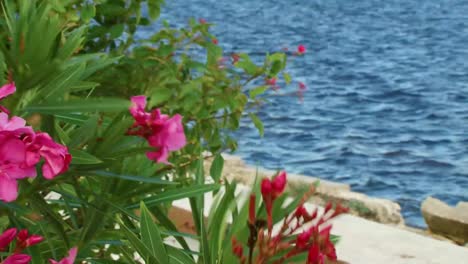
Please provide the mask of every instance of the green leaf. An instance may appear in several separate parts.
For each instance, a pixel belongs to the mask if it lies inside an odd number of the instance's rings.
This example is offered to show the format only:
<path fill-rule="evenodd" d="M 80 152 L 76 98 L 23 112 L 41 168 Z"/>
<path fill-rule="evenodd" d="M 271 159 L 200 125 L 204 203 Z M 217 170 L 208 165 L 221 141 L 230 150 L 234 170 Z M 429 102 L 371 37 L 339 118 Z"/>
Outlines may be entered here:
<path fill-rule="evenodd" d="M 187 254 L 183 251 L 177 248 L 175 248 L 171 246 L 166 245 L 166 249 L 168 253 L 169 257 L 169 263 L 172 264 L 195 264 L 195 261 Z"/>
<path fill-rule="evenodd" d="M 235 67 L 242 69 L 247 73 L 251 75 L 255 75 L 257 72 L 259 68 L 256 64 L 252 62 L 248 55 L 244 54 L 241 54 L 239 55 L 241 59 L 236 63 L 235 62 Z"/>
<path fill-rule="evenodd" d="M 220 184 L 205 184 L 201 185 L 195 185 L 187 187 L 174 189 L 159 193 L 153 197 L 147 198 L 143 200 L 148 207 L 150 208 L 159 204 L 167 202 L 171 202 L 177 200 L 185 198 L 193 197 L 209 192 L 216 190 L 220 188 Z M 139 204 L 133 204 L 126 207 L 128 209 L 135 209 L 139 207 Z"/>
<path fill-rule="evenodd" d="M 122 219 L 119 219 L 120 225 L 122 227 L 121 229 L 125 235 L 125 236 L 133 247 L 133 249 L 137 251 L 145 260 L 148 259 L 151 261 L 146 263 L 150 264 L 157 263 L 153 256 L 152 258 L 152 253 L 150 249 L 123 223 Z"/>
<path fill-rule="evenodd" d="M 35 112 L 49 114 L 69 113 L 90 112 L 114 112 L 126 110 L 130 107 L 130 102 L 124 99 L 110 98 L 105 98 L 101 99 L 73 99 L 65 102 L 49 103 L 45 104 L 28 106 L 25 110 L 29 112 Z"/>
<path fill-rule="evenodd" d="M 111 39 L 115 39 L 120 37 L 123 33 L 125 28 L 125 25 L 123 24 L 116 24 L 118 25 L 114 25 L 110 28 L 109 32 Z"/>
<path fill-rule="evenodd" d="M 222 175 L 222 172 L 224 164 L 224 160 L 221 154 L 217 154 L 213 161 L 211 165 L 210 172 L 210 174 L 215 183 L 218 183 Z"/>
<path fill-rule="evenodd" d="M 260 134 L 261 137 L 263 137 L 264 133 L 264 128 L 263 124 L 259 118 L 253 113 L 249 113 L 249 115 L 255 126 L 258 130 Z"/>
<path fill-rule="evenodd" d="M 96 13 L 96 9 L 94 5 L 88 4 L 82 8 L 80 13 L 81 15 L 82 20 L 87 23 L 88 22 L 94 17 Z"/>
<path fill-rule="evenodd" d="M 249 94 L 251 99 L 255 99 L 258 95 L 260 95 L 264 93 L 268 90 L 269 86 L 260 86 L 256 87 L 251 90 L 250 90 Z"/>
<path fill-rule="evenodd" d="M 163 180 L 158 178 L 154 178 L 146 177 L 131 175 L 123 175 L 110 172 L 106 171 L 93 171 L 92 174 L 95 175 L 102 177 L 110 178 L 114 178 L 131 181 L 140 182 L 151 184 L 170 185 L 177 185 L 178 183 L 176 182 Z"/>
<path fill-rule="evenodd" d="M 143 202 L 141 202 L 140 207 L 141 214 L 140 227 L 140 231 L 143 243 L 147 245 L 153 255 L 159 263 L 168 263 L 169 259 L 163 241 L 161 234 L 158 227 L 154 222 L 150 212 Z"/>
<path fill-rule="evenodd" d="M 0 217 L 0 230 L 2 230 L 2 231 L 6 229 L 6 228 L 9 224 L 9 220 L 7 216 L 4 216 Z"/>
<path fill-rule="evenodd" d="M 151 19 L 157 19 L 160 15 L 161 9 L 161 5 L 164 4 L 164 0 L 148 0 L 148 9 Z"/>
<path fill-rule="evenodd" d="M 292 79 L 290 75 L 291 74 L 289 74 L 285 72 L 283 73 L 283 77 L 286 83 L 287 84 L 289 85 L 291 83 Z"/>
<path fill-rule="evenodd" d="M 150 105 L 154 106 L 158 105 L 167 101 L 171 98 L 173 92 L 171 89 L 165 88 L 163 89 L 155 89 L 150 99 Z"/>
<path fill-rule="evenodd" d="M 74 149 L 70 149 L 69 151 L 72 157 L 71 165 L 72 164 L 76 165 L 79 164 L 84 165 L 84 164 L 88 165 L 93 164 L 97 164 L 102 163 L 102 161 L 96 157 L 84 151 Z"/>

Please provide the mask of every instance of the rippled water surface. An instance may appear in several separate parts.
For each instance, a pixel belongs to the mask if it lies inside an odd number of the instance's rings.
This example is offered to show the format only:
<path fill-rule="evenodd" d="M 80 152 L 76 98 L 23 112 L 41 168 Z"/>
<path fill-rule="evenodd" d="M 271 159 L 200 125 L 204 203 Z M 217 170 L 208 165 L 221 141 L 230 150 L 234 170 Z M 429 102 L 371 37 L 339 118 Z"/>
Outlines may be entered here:
<path fill-rule="evenodd" d="M 295 81 L 304 81 L 309 87 L 302 104 L 294 97 L 275 96 L 260 114 L 265 124 L 265 137 L 260 140 L 254 128 L 246 123 L 238 137 L 240 141 L 239 154 L 252 164 L 257 164 L 273 169 L 283 167 L 292 172 L 318 176 L 327 179 L 349 183 L 353 189 L 370 195 L 388 198 L 400 203 L 407 222 L 412 225 L 425 226 L 419 211 L 420 203 L 425 197 L 432 195 L 452 204 L 468 198 L 468 0 L 425 1 L 421 0 L 367 0 L 357 1 L 335 0 L 235 0 L 168 0 L 162 16 L 175 25 L 185 25 L 189 17 L 203 18 L 218 25 L 213 30 L 227 52 L 238 51 L 247 52 L 260 59 L 266 51 L 274 51 L 303 44 L 308 48 L 307 55 L 288 64 Z M 282 88 L 282 93 L 295 90 L 295 85 Z"/>

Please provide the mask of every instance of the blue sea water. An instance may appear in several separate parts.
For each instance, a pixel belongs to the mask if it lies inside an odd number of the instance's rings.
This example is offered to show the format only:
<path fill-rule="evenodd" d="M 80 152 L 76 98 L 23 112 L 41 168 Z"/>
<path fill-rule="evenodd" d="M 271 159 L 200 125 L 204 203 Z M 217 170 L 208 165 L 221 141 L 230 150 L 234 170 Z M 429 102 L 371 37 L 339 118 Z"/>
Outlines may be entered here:
<path fill-rule="evenodd" d="M 265 136 L 261 140 L 253 126 L 246 121 L 239 134 L 239 152 L 249 163 L 273 169 L 284 168 L 290 172 L 317 176 L 327 179 L 351 184 L 353 189 L 374 196 L 391 199 L 399 203 L 407 223 L 414 226 L 425 226 L 420 210 L 420 204 L 429 194 L 451 204 L 468 199 L 468 0 L 441 0 L 435 1 L 413 0 L 365 0 L 357 1 L 335 0 L 168 0 L 162 16 L 175 26 L 186 25 L 189 17 L 203 18 L 217 25 L 213 30 L 226 52 L 245 52 L 260 60 L 266 51 L 273 52 L 285 47 L 295 48 L 299 44 L 304 44 L 308 50 L 304 57 L 292 60 L 288 67 L 295 81 L 306 82 L 308 89 L 302 103 L 294 97 L 280 95 L 297 90 L 297 85 L 282 88 L 259 113 L 265 124 Z"/>

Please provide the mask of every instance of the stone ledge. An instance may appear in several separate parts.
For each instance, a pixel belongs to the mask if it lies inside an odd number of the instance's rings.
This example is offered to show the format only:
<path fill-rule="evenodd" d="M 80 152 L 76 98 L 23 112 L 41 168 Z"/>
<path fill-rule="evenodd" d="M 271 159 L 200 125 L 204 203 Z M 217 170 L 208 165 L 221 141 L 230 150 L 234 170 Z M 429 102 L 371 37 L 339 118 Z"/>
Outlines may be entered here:
<path fill-rule="evenodd" d="M 401 209 L 399 205 L 389 200 L 374 198 L 368 196 L 360 193 L 352 192 L 349 185 L 320 179 L 315 177 L 288 173 L 288 188 L 292 194 L 296 190 L 300 190 L 304 188 L 308 188 L 317 181 L 321 181 L 316 191 L 316 195 L 312 196 L 312 202 L 319 205 L 325 205 L 329 201 L 342 203 L 351 209 L 350 213 L 368 219 L 378 222 L 387 224 L 403 226 L 404 220 L 400 213 Z M 222 154 L 225 160 L 224 165 L 223 176 L 229 180 L 235 180 L 247 186 L 252 186 L 256 176 L 261 177 L 270 177 L 277 172 L 261 168 L 257 168 L 247 165 L 240 157 L 226 154 Z M 205 161 L 205 171 L 209 172 L 211 160 Z"/>

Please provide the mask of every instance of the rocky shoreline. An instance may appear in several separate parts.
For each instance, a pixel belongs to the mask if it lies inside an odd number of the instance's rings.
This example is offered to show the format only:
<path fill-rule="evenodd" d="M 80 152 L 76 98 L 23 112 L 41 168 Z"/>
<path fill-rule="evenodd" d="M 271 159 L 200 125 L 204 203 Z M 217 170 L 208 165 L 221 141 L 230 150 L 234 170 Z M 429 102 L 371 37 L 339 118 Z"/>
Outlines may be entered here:
<path fill-rule="evenodd" d="M 463 238 L 449 236 L 443 227 L 444 232 L 439 232 L 440 226 L 445 224 L 442 220 L 445 216 L 437 218 L 437 223 L 439 227 L 435 230 L 430 227 L 431 231 L 427 230 L 413 228 L 406 226 L 403 218 L 401 214 L 401 209 L 400 205 L 392 201 L 384 199 L 371 197 L 364 194 L 352 191 L 349 185 L 320 179 L 315 177 L 293 174 L 288 174 L 288 189 L 292 194 L 297 193 L 304 188 L 308 188 L 317 181 L 321 181 L 315 193 L 310 202 L 323 206 L 330 201 L 335 202 L 339 202 L 350 208 L 350 213 L 357 216 L 380 223 L 393 226 L 442 240 L 447 240 L 455 242 L 462 245 L 466 243 Z M 269 177 L 276 172 L 261 168 L 257 168 L 247 165 L 240 157 L 231 155 L 223 154 L 224 160 L 224 164 L 223 177 L 229 180 L 235 180 L 247 186 L 252 185 L 256 175 L 260 177 Z M 457 234 L 465 235 L 468 231 L 468 225 L 461 225 Z M 205 163 L 206 170 L 208 172 L 212 161 L 208 159 Z M 468 211 L 464 214 L 468 215 Z"/>

